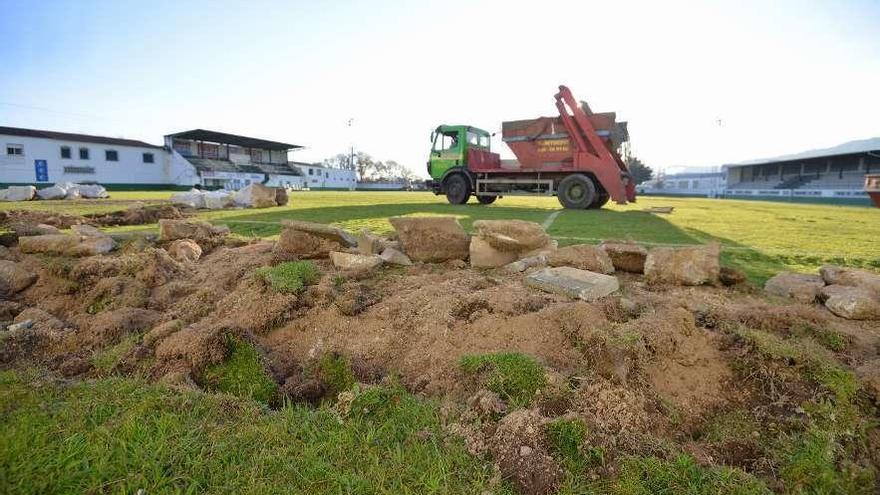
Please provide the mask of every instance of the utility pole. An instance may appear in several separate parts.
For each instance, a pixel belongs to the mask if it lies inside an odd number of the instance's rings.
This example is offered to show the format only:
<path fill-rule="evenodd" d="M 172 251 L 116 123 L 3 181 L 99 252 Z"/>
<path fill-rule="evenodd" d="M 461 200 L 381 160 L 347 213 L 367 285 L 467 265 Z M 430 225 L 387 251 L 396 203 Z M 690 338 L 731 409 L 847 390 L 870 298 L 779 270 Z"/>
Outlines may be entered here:
<path fill-rule="evenodd" d="M 349 118 L 347 122 L 349 128 L 350 140 L 351 138 L 350 145 L 350 157 L 349 164 L 350 170 L 355 170 L 354 159 L 354 155 L 353 136 L 351 128 L 353 123 L 353 118 Z"/>

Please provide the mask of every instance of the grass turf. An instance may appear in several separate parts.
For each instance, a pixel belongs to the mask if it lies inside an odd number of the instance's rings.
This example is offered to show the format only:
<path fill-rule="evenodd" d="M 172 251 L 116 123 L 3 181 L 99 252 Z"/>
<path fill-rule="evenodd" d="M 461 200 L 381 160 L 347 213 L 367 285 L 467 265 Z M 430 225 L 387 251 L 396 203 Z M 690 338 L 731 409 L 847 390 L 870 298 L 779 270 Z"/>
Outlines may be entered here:
<path fill-rule="evenodd" d="M 491 488 L 492 471 L 488 464 L 468 455 L 461 442 L 446 436 L 442 431 L 436 405 L 395 389 L 367 392 L 356 398 L 348 413 L 325 406 L 315 410 L 291 405 L 272 412 L 252 401 L 228 395 L 178 391 L 133 380 L 116 378 L 65 385 L 22 374 L 0 371 L 0 492 L 18 493 L 134 493 L 141 488 L 150 493 L 478 493 Z"/>
<path fill-rule="evenodd" d="M 257 210 L 202 211 L 199 216 L 210 221 L 229 225 L 234 233 L 250 237 L 275 237 L 280 233 L 282 219 L 295 219 L 337 224 L 354 232 L 364 227 L 382 234 L 392 229 L 386 218 L 397 215 L 456 215 L 468 230 L 477 219 L 521 219 L 543 223 L 551 213 L 560 212 L 547 231 L 563 245 L 579 243 L 597 243 L 604 239 L 630 239 L 649 244 L 696 244 L 716 241 L 723 245 L 723 262 L 744 270 L 752 281 L 760 283 L 781 270 L 812 271 L 826 263 L 880 269 L 880 253 L 875 240 L 880 238 L 879 210 L 865 207 L 696 198 L 642 197 L 638 203 L 624 206 L 610 205 L 600 210 L 562 210 L 554 197 L 506 197 L 491 205 L 448 205 L 444 198 L 421 192 L 356 192 L 316 191 L 291 193 L 288 206 Z M 112 199 L 47 202 L 0 203 L 0 210 L 23 208 L 83 214 L 124 208 L 132 200 L 150 202 L 168 200 L 172 191 L 130 191 L 112 193 Z M 641 211 L 645 206 L 675 206 L 674 214 L 660 215 Z M 151 230 L 156 226 L 133 226 L 116 230 Z"/>

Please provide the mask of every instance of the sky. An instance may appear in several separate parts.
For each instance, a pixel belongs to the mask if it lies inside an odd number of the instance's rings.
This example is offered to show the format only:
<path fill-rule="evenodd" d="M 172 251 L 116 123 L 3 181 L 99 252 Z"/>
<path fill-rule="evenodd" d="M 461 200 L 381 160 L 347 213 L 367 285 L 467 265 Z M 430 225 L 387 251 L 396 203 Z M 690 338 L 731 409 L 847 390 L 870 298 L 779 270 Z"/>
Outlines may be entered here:
<path fill-rule="evenodd" d="M 726 1 L 722 2 L 592 1 L 326 1 L 32 1 L 0 0 L 0 125 L 124 137 L 159 144 L 165 134 L 202 128 L 298 144 L 307 148 L 290 155 L 296 161 L 318 161 L 354 147 L 381 160 L 396 160 L 424 177 L 431 130 L 440 124 L 466 124 L 497 132 L 503 121 L 556 115 L 553 96 L 562 83 L 595 111 L 612 111 L 629 123 L 632 151 L 655 170 L 712 169 L 726 163 L 797 152 L 880 135 L 880 1 Z M 506 158 L 512 157 L 498 133 L 492 147 Z"/>

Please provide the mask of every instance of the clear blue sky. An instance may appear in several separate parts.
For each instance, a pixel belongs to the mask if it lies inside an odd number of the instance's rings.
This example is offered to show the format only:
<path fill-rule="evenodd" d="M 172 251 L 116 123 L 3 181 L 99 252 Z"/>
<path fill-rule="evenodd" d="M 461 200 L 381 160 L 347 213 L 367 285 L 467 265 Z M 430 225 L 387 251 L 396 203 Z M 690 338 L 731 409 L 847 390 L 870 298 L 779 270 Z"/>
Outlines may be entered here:
<path fill-rule="evenodd" d="M 158 143 L 164 134 L 200 127 L 308 145 L 294 159 L 316 161 L 347 149 L 350 143 L 380 159 L 395 159 L 422 174 L 432 128 L 440 123 L 466 123 L 495 131 L 502 121 L 554 114 L 552 94 L 562 82 L 598 111 L 614 110 L 629 122 L 634 150 L 652 167 L 670 170 L 680 166 L 716 166 L 722 163 L 805 150 L 880 134 L 880 1 L 679 2 L 506 1 L 380 2 L 0 1 L 0 61 L 0 125 L 122 136 Z"/>

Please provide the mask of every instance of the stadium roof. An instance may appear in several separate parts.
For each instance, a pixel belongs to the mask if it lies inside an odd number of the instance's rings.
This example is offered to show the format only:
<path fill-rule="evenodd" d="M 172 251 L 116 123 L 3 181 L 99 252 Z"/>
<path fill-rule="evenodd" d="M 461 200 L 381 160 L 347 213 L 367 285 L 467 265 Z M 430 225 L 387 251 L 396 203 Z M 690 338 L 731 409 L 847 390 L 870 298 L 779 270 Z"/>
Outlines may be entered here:
<path fill-rule="evenodd" d="M 51 131 L 0 126 L 0 135 L 54 139 L 62 141 L 79 142 L 125 146 L 144 147 L 161 149 L 163 147 L 137 140 L 80 134 Z"/>
<path fill-rule="evenodd" d="M 734 166 L 757 165 L 772 163 L 792 161 L 860 153 L 871 152 L 876 152 L 880 155 L 880 137 L 851 141 L 830 148 L 816 149 L 798 153 L 769 158 L 751 160 L 725 165 L 728 166 Z"/>
<path fill-rule="evenodd" d="M 243 136 L 201 129 L 196 129 L 192 130 L 167 135 L 175 138 L 213 142 L 211 143 L 230 144 L 248 148 L 252 148 L 283 151 L 302 148 L 304 146 Z"/>

